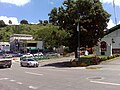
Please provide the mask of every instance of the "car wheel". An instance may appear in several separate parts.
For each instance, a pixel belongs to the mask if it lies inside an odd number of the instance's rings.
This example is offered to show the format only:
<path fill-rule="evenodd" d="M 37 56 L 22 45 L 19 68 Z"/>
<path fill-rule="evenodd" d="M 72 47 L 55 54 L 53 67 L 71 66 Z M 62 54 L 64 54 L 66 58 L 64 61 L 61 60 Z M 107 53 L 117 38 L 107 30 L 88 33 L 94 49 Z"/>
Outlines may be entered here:
<path fill-rule="evenodd" d="M 36 64 L 34 64 L 34 67 L 36 67 Z"/>
<path fill-rule="evenodd" d="M 38 67 L 38 65 L 36 64 L 34 64 L 34 67 Z"/>
<path fill-rule="evenodd" d="M 22 63 L 21 62 L 20 66 L 23 67 Z"/>
<path fill-rule="evenodd" d="M 10 66 L 6 66 L 9 68 L 11 68 L 11 65 L 8 65 Z"/>
<path fill-rule="evenodd" d="M 30 67 L 29 63 L 28 65 L 27 63 L 27 67 Z"/>

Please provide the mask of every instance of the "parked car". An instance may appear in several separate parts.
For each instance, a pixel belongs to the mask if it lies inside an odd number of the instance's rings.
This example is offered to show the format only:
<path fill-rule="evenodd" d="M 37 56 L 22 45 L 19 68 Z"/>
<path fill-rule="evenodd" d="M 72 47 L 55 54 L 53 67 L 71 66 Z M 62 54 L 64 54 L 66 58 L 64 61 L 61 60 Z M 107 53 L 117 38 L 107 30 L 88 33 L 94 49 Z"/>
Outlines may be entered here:
<path fill-rule="evenodd" d="M 23 68 L 23 66 L 30 67 L 38 67 L 39 65 L 38 61 L 34 60 L 36 59 L 30 58 L 22 58 L 24 59 L 20 60 L 20 64 Z"/>
<path fill-rule="evenodd" d="M 3 68 L 7 67 L 5 68 L 11 68 L 12 62 L 12 60 L 7 58 L 0 58 L 0 67 L 5 67 Z"/>
<path fill-rule="evenodd" d="M 33 54 L 27 53 L 29 54 L 25 54 L 21 57 L 33 57 Z"/>
<path fill-rule="evenodd" d="M 17 54 L 13 54 L 13 57 L 20 57 L 24 55 L 20 53 L 15 53 Z"/>
<path fill-rule="evenodd" d="M 31 58 L 35 57 L 31 54 L 24 54 L 26 55 L 22 55 L 20 58 L 20 60 L 23 60 L 25 58 Z"/>
<path fill-rule="evenodd" d="M 46 56 L 58 56 L 61 55 L 55 52 L 48 52 L 47 51 Z"/>
<path fill-rule="evenodd" d="M 3 58 L 12 58 L 12 54 L 5 54 L 4 53 Z"/>
<path fill-rule="evenodd" d="M 44 53 L 40 52 L 32 55 L 35 57 L 43 56 L 43 54 Z"/>

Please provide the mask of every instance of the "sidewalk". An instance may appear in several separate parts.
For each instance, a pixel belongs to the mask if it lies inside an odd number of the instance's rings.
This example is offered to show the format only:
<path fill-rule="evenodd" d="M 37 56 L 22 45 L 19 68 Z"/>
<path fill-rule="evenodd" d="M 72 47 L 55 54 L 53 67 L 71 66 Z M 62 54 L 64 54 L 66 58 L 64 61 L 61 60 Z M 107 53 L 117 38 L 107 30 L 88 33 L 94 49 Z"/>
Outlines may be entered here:
<path fill-rule="evenodd" d="M 119 67 L 120 69 L 120 57 L 116 57 L 118 58 L 114 58 L 110 60 L 104 61 L 97 65 L 92 65 L 85 68 L 87 69 L 98 69 L 112 67 L 117 67 L 118 68 Z"/>

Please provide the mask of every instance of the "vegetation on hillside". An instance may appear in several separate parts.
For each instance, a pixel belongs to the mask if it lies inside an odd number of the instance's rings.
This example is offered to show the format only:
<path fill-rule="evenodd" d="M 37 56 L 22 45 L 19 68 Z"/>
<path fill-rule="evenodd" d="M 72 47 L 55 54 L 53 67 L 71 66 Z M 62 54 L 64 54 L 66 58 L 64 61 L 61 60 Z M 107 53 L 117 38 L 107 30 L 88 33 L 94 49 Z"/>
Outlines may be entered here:
<path fill-rule="evenodd" d="M 21 24 L 19 25 L 11 25 L 5 26 L 0 28 L 0 41 L 9 41 L 10 35 L 15 34 L 28 34 L 32 35 L 35 40 L 43 40 L 46 47 L 47 48 L 58 47 L 62 45 L 66 45 L 66 44 L 68 40 L 67 40 L 70 36 L 71 35 L 63 30 L 60 30 L 58 27 L 51 24 L 45 24 L 47 25 L 43 24 Z"/>

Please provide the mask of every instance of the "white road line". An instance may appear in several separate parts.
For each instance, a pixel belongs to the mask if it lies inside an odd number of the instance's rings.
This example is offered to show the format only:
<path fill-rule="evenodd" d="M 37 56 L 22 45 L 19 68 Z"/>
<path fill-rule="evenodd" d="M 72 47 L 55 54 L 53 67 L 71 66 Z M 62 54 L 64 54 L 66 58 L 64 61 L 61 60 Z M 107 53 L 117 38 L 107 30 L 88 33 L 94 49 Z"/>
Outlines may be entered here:
<path fill-rule="evenodd" d="M 38 89 L 38 87 L 30 86 L 28 87 L 31 89 Z"/>
<path fill-rule="evenodd" d="M 113 83 L 107 82 L 95 81 L 91 81 L 89 82 L 95 83 L 108 85 L 119 86 L 120 86 L 120 84 L 118 83 Z"/>
<path fill-rule="evenodd" d="M 9 78 L 0 78 L 0 80 L 7 80 Z"/>
<path fill-rule="evenodd" d="M 10 79 L 8 78 L 4 78 L 4 80 Z"/>
<path fill-rule="evenodd" d="M 10 80 L 11 82 L 15 82 L 15 80 Z"/>
<path fill-rule="evenodd" d="M 24 72 L 28 74 L 36 75 L 40 76 L 44 74 L 35 73 L 29 72 Z"/>
<path fill-rule="evenodd" d="M 24 84 L 21 82 L 15 82 L 18 84 Z"/>

